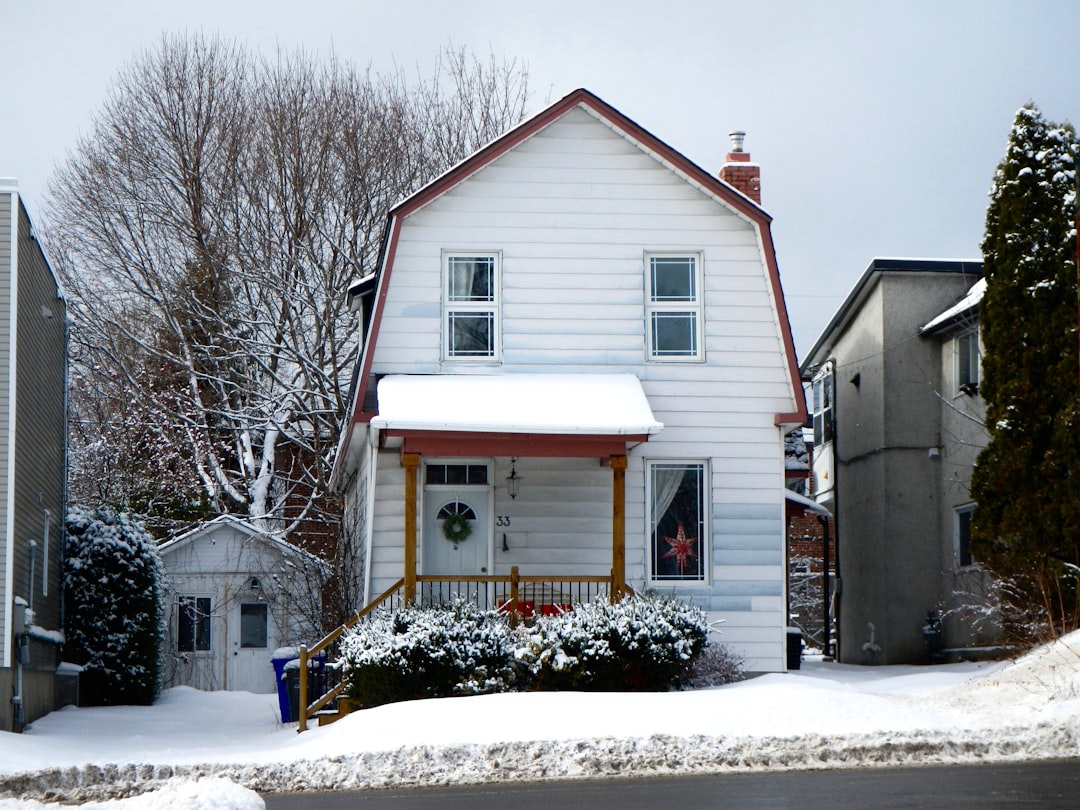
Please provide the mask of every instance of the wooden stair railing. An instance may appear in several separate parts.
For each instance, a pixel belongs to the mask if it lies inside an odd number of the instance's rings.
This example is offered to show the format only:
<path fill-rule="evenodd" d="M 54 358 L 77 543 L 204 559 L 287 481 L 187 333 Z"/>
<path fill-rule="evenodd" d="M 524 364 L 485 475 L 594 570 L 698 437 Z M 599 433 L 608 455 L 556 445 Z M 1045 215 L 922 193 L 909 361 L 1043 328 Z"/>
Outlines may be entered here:
<path fill-rule="evenodd" d="M 298 732 L 306 731 L 308 719 L 337 698 L 343 691 L 344 685 L 340 682 L 312 703 L 307 702 L 308 671 L 309 661 L 324 651 L 341 637 L 344 632 L 372 613 L 376 609 L 394 597 L 405 586 L 403 577 L 369 604 L 349 617 L 346 621 L 309 648 L 302 644 L 299 649 L 299 702 Z"/>

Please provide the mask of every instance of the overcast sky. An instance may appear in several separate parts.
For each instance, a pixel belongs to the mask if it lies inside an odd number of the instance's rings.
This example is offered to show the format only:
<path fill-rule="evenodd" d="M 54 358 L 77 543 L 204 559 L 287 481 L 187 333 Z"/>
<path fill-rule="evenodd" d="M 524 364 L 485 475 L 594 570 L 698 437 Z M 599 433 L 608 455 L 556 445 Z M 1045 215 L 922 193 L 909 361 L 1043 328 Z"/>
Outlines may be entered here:
<path fill-rule="evenodd" d="M 201 31 L 231 38 L 268 55 L 278 46 L 337 56 L 385 73 L 397 68 L 429 75 L 437 54 L 447 43 L 522 61 L 528 67 L 536 110 L 579 86 L 587 88 L 705 168 L 718 171 L 728 147 L 728 131 L 747 130 L 746 148 L 762 167 L 762 203 L 774 218 L 773 233 L 800 360 L 873 256 L 978 258 L 988 189 L 1017 108 L 1034 100 L 1050 120 L 1080 119 L 1080 3 L 1072 0 L 748 0 L 499 1 L 337 0 L 185 0 L 168 4 L 140 0 L 0 0 L 0 47 L 5 58 L 0 93 L 0 177 L 15 177 L 34 217 L 41 208 L 54 165 L 64 160 L 80 133 L 86 133 L 118 69 L 141 50 L 154 47 L 163 32 Z"/>

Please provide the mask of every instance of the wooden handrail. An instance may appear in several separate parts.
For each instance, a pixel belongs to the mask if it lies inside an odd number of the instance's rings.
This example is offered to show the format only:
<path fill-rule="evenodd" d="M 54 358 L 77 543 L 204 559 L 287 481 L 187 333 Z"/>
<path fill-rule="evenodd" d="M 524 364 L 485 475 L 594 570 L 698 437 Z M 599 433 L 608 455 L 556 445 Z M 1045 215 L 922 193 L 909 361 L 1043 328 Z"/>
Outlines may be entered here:
<path fill-rule="evenodd" d="M 309 649 L 304 644 L 299 647 L 299 687 L 300 697 L 299 702 L 298 733 L 306 730 L 308 718 L 325 706 L 341 693 L 342 689 L 341 683 L 311 704 L 307 704 L 308 663 L 312 656 L 317 655 L 334 643 L 342 634 L 395 595 L 404 585 L 404 577 L 362 609 L 357 611 L 342 624 L 329 633 Z"/>

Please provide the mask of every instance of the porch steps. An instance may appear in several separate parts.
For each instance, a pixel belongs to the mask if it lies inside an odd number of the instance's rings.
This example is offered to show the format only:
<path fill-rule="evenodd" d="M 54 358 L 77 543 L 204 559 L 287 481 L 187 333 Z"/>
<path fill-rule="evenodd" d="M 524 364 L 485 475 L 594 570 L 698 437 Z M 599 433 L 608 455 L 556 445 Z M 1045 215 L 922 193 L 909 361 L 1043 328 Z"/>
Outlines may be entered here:
<path fill-rule="evenodd" d="M 336 703 L 336 707 L 330 707 L 319 711 L 315 714 L 319 727 L 331 724 L 361 707 L 357 704 L 355 700 L 345 697 L 340 697 Z"/>

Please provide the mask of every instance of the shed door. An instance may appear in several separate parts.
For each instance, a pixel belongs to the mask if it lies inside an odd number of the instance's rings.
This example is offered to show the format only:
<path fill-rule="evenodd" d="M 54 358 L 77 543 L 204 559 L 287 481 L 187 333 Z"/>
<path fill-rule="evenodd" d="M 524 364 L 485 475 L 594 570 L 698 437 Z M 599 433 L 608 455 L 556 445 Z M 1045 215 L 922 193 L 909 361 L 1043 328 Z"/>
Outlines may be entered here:
<path fill-rule="evenodd" d="M 247 691 L 257 693 L 268 693 L 276 691 L 273 666 L 270 660 L 272 651 L 270 635 L 271 625 L 267 602 L 255 601 L 241 602 L 232 607 L 230 613 L 230 649 L 228 653 L 228 687 L 230 691 Z"/>

